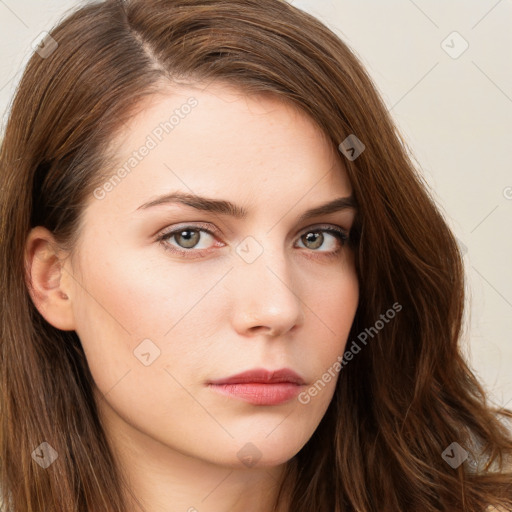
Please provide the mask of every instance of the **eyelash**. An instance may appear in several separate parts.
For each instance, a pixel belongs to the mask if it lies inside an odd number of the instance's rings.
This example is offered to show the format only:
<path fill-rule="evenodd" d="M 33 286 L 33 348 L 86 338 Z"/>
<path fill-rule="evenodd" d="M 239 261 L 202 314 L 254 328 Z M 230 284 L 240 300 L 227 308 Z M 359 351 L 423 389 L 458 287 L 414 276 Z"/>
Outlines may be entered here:
<path fill-rule="evenodd" d="M 200 258 L 212 249 L 205 249 L 201 250 L 193 249 L 178 249 L 167 242 L 166 239 L 172 238 L 175 235 L 187 230 L 194 231 L 205 232 L 215 238 L 215 233 L 203 225 L 184 225 L 184 226 L 168 231 L 163 232 L 158 236 L 157 241 L 163 245 L 164 249 L 170 251 L 171 253 L 178 254 L 186 258 Z M 345 230 L 341 228 L 332 226 L 326 227 L 321 225 L 319 226 L 314 226 L 303 231 L 299 236 L 299 238 L 308 233 L 326 232 L 336 237 L 342 246 L 334 251 L 325 251 L 309 250 L 314 253 L 320 253 L 322 257 L 332 258 L 336 257 L 349 242 L 349 236 Z M 189 256 L 192 252 L 195 256 Z"/>

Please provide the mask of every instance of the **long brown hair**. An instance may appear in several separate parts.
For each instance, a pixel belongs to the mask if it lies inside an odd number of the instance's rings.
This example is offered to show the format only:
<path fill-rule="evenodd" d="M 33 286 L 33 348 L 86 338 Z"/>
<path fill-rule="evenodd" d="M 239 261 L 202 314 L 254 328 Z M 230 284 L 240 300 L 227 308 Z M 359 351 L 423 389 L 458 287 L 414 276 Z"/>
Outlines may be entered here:
<path fill-rule="evenodd" d="M 42 225 L 51 231 L 60 245 L 72 248 L 79 236 L 84 202 L 104 180 L 109 160 L 109 142 L 147 97 L 174 80 L 205 83 L 215 80 L 236 86 L 248 94 L 270 93 L 301 108 L 318 124 L 335 148 L 354 134 L 366 147 L 357 158 L 341 149 L 337 154 L 345 164 L 359 209 L 353 232 L 361 297 L 347 345 L 371 332 L 371 341 L 340 372 L 334 398 L 314 435 L 287 466 L 281 494 L 290 496 L 290 512 L 380 512 L 483 511 L 489 505 L 512 507 L 512 473 L 506 468 L 512 457 L 512 438 L 499 416 L 512 417 L 512 412 L 492 406 L 483 389 L 461 355 L 460 344 L 464 306 L 464 270 L 458 246 L 367 73 L 347 45 L 317 19 L 282 0 L 111 0 L 87 4 L 66 17 L 52 32 L 45 51 L 32 55 L 14 99 L 0 153 L 1 193 L 0 269 L 1 303 L 0 369 L 1 373 L 0 481 L 4 502 L 14 512 L 125 511 L 123 480 L 98 419 L 92 392 L 93 382 L 77 333 L 56 329 L 44 320 L 30 299 L 24 260 L 25 241 L 31 227 Z M 46 441 L 59 456 L 45 471 L 35 462 L 31 454 Z M 384 329 L 369 329 L 396 303 L 402 308 Z M 447 462 L 456 449 L 470 456 L 456 466 Z"/>

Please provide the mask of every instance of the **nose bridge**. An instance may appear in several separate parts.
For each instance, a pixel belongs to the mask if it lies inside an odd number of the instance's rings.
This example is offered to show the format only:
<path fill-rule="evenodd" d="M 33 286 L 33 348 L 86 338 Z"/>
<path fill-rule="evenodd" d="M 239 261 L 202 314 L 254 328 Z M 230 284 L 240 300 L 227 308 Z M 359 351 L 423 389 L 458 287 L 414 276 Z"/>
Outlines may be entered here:
<path fill-rule="evenodd" d="M 236 247 L 237 257 L 234 274 L 236 299 L 235 303 L 235 321 L 241 329 L 253 326 L 266 327 L 279 332 L 288 330 L 301 320 L 303 311 L 296 280 L 291 263 L 287 257 L 284 245 L 277 236 L 268 236 L 264 235 L 261 240 L 249 235 Z"/>

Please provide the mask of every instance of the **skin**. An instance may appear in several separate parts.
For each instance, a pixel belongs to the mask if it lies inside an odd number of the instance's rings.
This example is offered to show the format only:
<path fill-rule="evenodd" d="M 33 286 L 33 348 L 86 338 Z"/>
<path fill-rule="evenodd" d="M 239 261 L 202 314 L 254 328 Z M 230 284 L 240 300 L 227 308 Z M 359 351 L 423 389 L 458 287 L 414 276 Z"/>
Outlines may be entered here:
<path fill-rule="evenodd" d="M 301 449 L 315 431 L 333 397 L 336 377 L 305 405 L 294 399 L 279 405 L 255 405 L 214 392 L 205 384 L 208 380 L 222 378 L 254 368 L 291 368 L 303 377 L 309 389 L 343 353 L 360 296 L 352 249 L 316 225 L 338 226 L 349 232 L 356 213 L 351 209 L 323 215 L 299 223 L 298 218 L 306 210 L 353 192 L 341 159 L 314 122 L 298 110 L 270 96 L 249 96 L 224 85 L 214 84 L 205 89 L 186 85 L 154 95 L 113 142 L 118 162 L 125 162 L 161 121 L 193 95 L 199 103 L 104 199 L 89 197 L 79 239 L 71 255 L 58 250 L 50 232 L 41 227 L 34 228 L 27 239 L 26 252 L 34 302 L 47 321 L 62 330 L 75 330 L 83 345 L 95 384 L 101 422 L 130 486 L 147 511 L 269 512 L 286 462 Z M 178 190 L 233 202 L 249 210 L 245 219 L 195 210 L 188 206 L 170 203 L 138 211 L 139 206 L 163 194 Z M 199 231 L 197 245 L 188 249 L 184 240 L 170 237 L 164 243 L 156 240 L 158 234 L 177 226 L 195 228 L 204 222 L 214 235 Z M 161 354 L 146 367 L 134 354 L 143 339 L 150 339 Z M 262 253 L 249 264 L 235 249 L 248 236 L 260 243 Z M 236 454 L 244 447 L 258 459 L 251 467 Z M 164 249 L 165 243 L 183 251 L 196 251 L 193 259 Z M 324 235 L 323 243 L 304 240 L 309 231 Z M 258 250 L 255 244 L 248 246 L 251 256 Z M 341 251 L 331 259 L 327 254 L 337 249 Z"/>

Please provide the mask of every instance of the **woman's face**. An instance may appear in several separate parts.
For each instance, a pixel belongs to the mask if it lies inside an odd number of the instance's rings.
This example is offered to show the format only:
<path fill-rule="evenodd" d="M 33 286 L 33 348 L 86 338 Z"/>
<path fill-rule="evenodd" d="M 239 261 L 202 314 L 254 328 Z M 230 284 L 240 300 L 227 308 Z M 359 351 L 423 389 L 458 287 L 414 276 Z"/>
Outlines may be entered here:
<path fill-rule="evenodd" d="M 87 203 L 80 240 L 66 274 L 75 327 L 94 378 L 101 419 L 123 449 L 142 454 L 163 454 L 169 450 L 204 461 L 233 467 L 279 465 L 294 456 L 314 433 L 332 398 L 337 377 L 324 380 L 308 401 L 304 395 L 342 356 L 358 302 L 358 286 L 352 249 L 330 228 L 349 232 L 356 213 L 352 207 L 301 218 L 310 210 L 352 194 L 351 187 L 341 160 L 317 126 L 303 114 L 271 97 L 247 96 L 219 84 L 204 89 L 185 87 L 154 97 L 116 140 L 117 165 Z M 281 377 L 281 382 L 264 382 L 265 374 L 236 378 L 229 384 L 210 384 L 256 368 Z M 170 193 L 197 196 L 184 202 L 164 200 Z M 301 381 L 294 381 L 287 371 L 293 371 Z"/>

